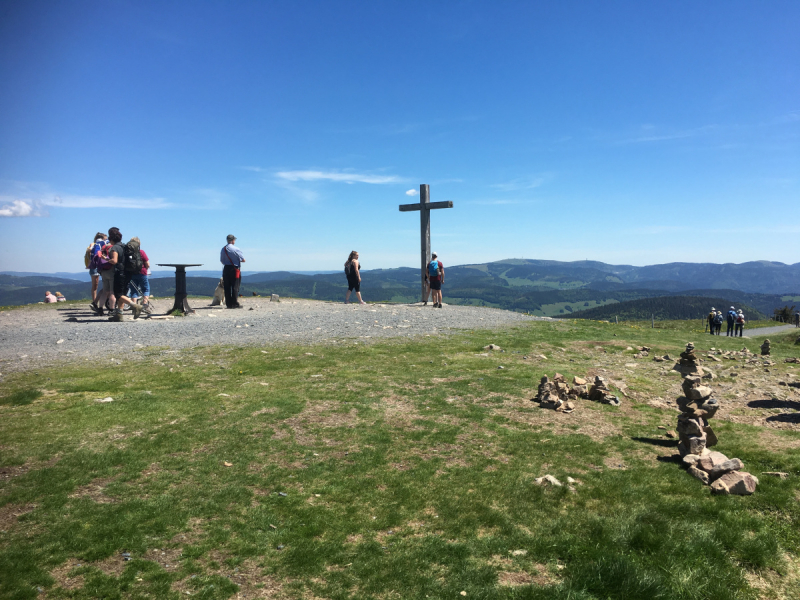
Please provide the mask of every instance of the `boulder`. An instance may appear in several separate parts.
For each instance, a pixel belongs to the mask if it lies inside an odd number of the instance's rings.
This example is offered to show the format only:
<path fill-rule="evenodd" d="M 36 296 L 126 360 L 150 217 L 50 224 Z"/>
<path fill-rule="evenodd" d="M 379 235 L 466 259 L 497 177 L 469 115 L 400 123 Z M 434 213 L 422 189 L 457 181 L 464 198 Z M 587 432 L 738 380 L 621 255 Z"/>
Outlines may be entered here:
<path fill-rule="evenodd" d="M 683 464 L 688 467 L 693 466 L 702 458 L 698 455 L 688 454 L 684 456 L 683 455 L 682 460 Z"/>
<path fill-rule="evenodd" d="M 573 379 L 573 384 L 577 386 L 586 386 L 588 382 L 587 381 L 586 379 L 575 376 Z"/>
<path fill-rule="evenodd" d="M 703 400 L 710 397 L 712 393 L 712 389 L 706 386 L 698 386 L 690 389 L 688 395 L 690 399 L 695 400 Z"/>
<path fill-rule="evenodd" d="M 703 424 L 700 420 L 685 414 L 682 414 L 678 416 L 677 431 L 687 436 L 700 436 L 703 432 Z"/>
<path fill-rule="evenodd" d="M 690 466 L 687 471 L 694 477 L 700 480 L 707 485 L 709 484 L 709 476 L 706 472 L 699 469 L 694 466 Z"/>
<path fill-rule="evenodd" d="M 697 462 L 697 466 L 704 471 L 709 472 L 716 466 L 724 463 L 729 460 L 727 456 L 719 452 L 713 451 L 709 451 L 705 456 L 701 456 L 700 460 Z"/>
<path fill-rule="evenodd" d="M 709 473 L 711 480 L 715 480 L 729 472 L 741 470 L 744 466 L 742 461 L 735 457 L 713 467 Z"/>
<path fill-rule="evenodd" d="M 706 447 L 710 447 L 714 446 L 718 444 L 718 439 L 713 430 L 710 426 L 706 425 L 703 429 L 706 434 Z"/>
<path fill-rule="evenodd" d="M 719 494 L 746 495 L 753 494 L 759 482 L 757 478 L 749 473 L 741 471 L 733 471 L 725 474 L 711 484 L 712 493 Z"/>

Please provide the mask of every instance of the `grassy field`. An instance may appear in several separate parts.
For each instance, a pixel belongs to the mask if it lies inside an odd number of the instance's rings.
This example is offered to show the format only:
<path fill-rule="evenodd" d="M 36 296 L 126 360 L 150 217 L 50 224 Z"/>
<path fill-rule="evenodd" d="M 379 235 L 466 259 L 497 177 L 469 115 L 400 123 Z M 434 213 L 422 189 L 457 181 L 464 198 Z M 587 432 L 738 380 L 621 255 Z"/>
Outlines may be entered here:
<path fill-rule="evenodd" d="M 98 369 L 80 366 L 5 375 L 0 400 L 0 598 L 392 598 L 735 599 L 800 597 L 800 431 L 721 421 L 715 423 L 722 453 L 740 458 L 762 482 L 750 497 L 713 496 L 675 462 L 676 445 L 658 426 L 674 427 L 675 411 L 647 403 L 676 389 L 680 378 L 664 363 L 645 362 L 625 370 L 638 344 L 675 356 L 687 342 L 739 350 L 743 341 L 719 337 L 706 340 L 697 324 L 683 322 L 661 327 L 574 321 L 530 323 L 508 330 L 365 344 L 353 340 L 314 346 L 216 347 L 177 352 L 144 347 L 136 359 Z M 568 376 L 605 373 L 619 390 L 624 405 L 617 409 L 582 400 L 572 415 L 543 410 L 532 402 L 540 376 L 558 371 Z M 795 372 L 782 358 L 800 355 L 794 334 L 772 337 L 774 365 L 768 376 L 787 379 Z M 533 480 L 549 473 L 566 483 L 561 487 L 537 486 Z M 765 470 L 790 473 L 786 480 L 761 475 Z M 503 353 L 483 350 L 489 342 L 501 345 Z"/>

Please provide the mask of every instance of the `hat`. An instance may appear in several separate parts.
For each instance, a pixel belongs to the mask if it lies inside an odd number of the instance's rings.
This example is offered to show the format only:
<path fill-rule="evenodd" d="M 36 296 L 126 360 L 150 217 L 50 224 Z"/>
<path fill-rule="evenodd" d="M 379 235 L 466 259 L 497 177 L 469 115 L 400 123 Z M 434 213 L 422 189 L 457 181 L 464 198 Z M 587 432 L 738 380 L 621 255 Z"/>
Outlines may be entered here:
<path fill-rule="evenodd" d="M 436 252 L 432 252 L 432 258 L 434 258 L 438 257 L 438 254 Z"/>
<path fill-rule="evenodd" d="M 711 311 L 715 311 L 716 310 L 713 306 L 711 309 Z"/>
<path fill-rule="evenodd" d="M 237 239 L 234 235 L 230 234 L 226 238 L 228 242 L 231 242 Z"/>
<path fill-rule="evenodd" d="M 742 309 L 739 309 L 738 312 L 740 315 L 742 313 Z"/>
<path fill-rule="evenodd" d="M 735 310 L 734 306 L 731 306 L 730 308 L 731 310 Z"/>

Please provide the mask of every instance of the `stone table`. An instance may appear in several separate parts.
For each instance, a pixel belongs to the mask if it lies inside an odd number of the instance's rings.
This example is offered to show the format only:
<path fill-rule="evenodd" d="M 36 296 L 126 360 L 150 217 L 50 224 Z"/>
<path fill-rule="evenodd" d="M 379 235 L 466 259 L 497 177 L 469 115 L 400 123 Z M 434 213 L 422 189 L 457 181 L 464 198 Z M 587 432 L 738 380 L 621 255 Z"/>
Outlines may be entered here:
<path fill-rule="evenodd" d="M 170 312 L 176 310 L 181 310 L 184 314 L 196 312 L 188 305 L 186 286 L 186 268 L 191 267 L 204 266 L 201 264 L 158 264 L 158 266 L 173 267 L 175 268 L 176 283 L 175 298 L 174 304 Z"/>

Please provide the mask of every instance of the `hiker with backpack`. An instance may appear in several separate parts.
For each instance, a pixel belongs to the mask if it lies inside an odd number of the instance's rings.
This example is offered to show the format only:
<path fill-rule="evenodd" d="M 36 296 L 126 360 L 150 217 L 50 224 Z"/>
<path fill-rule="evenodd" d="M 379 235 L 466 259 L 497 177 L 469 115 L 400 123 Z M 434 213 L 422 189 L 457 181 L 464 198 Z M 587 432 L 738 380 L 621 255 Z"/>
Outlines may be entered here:
<path fill-rule="evenodd" d="M 138 244 L 123 244 L 120 229 L 113 227 L 108 232 L 109 240 L 113 245 L 108 252 L 109 263 L 113 265 L 114 274 L 113 285 L 113 293 L 116 299 L 114 312 L 108 320 L 113 321 L 123 321 L 122 309 L 123 305 L 129 305 L 133 313 L 134 319 L 138 318 L 145 308 L 137 304 L 126 295 L 132 274 L 141 270 L 142 262 Z"/>
<path fill-rule="evenodd" d="M 735 330 L 734 332 L 734 327 L 737 315 L 736 310 L 732 305 L 727 314 L 727 327 L 726 336 L 734 336 Z"/>
<path fill-rule="evenodd" d="M 713 306 L 707 318 L 708 329 L 711 335 L 715 335 L 715 330 L 714 319 L 716 315 L 716 310 Z"/>
<path fill-rule="evenodd" d="M 93 242 L 86 248 L 84 259 L 85 266 L 90 272 L 92 286 L 91 291 L 92 305 L 96 307 L 96 303 L 98 292 L 98 285 L 100 278 L 100 271 L 94 259 L 95 257 L 106 244 L 107 235 L 99 231 L 95 236 Z"/>
<path fill-rule="evenodd" d="M 98 271 L 102 280 L 102 288 L 98 294 L 96 300 L 89 305 L 92 310 L 96 315 L 101 316 L 104 314 L 104 308 L 108 309 L 109 314 L 111 314 L 115 305 L 116 299 L 113 292 L 114 284 L 114 265 L 110 264 L 108 253 L 112 246 L 105 235 L 104 243 L 92 257 L 92 264 Z"/>
<path fill-rule="evenodd" d="M 243 308 L 238 300 L 241 278 L 241 263 L 245 262 L 242 252 L 234 244 L 236 237 L 231 234 L 226 237 L 227 244 L 220 250 L 220 260 L 223 266 L 223 270 L 222 274 L 226 306 L 229 309 L 234 309 Z"/>
<path fill-rule="evenodd" d="M 347 280 L 348 286 L 348 290 L 346 293 L 345 304 L 348 304 L 351 292 L 355 291 L 357 297 L 361 305 L 367 304 L 363 300 L 360 291 L 361 276 L 360 275 L 360 264 L 358 259 L 359 255 L 358 251 L 353 250 L 349 255 L 347 260 L 344 265 L 344 270 Z"/>
<path fill-rule="evenodd" d="M 721 335 L 721 328 L 724 318 L 722 311 L 717 311 L 714 318 L 714 327 L 715 335 Z"/>
<path fill-rule="evenodd" d="M 137 271 L 131 273 L 129 290 L 131 298 L 135 300 L 141 295 L 142 299 L 142 306 L 149 307 L 150 286 L 148 273 L 150 268 L 149 259 L 145 251 L 141 249 L 140 240 L 138 237 L 132 237 L 128 244 L 128 248 L 132 251 L 137 247 L 141 258 L 141 268 Z M 134 270 L 137 265 L 131 265 Z"/>
<path fill-rule="evenodd" d="M 429 286 L 432 292 L 433 306 L 435 308 L 442 308 L 442 286 L 444 282 L 444 270 L 442 262 L 438 260 L 438 255 L 434 251 L 432 254 L 432 260 L 428 263 L 427 274 L 429 282 Z"/>
<path fill-rule="evenodd" d="M 743 337 L 743 329 L 745 322 L 745 320 L 742 309 L 739 309 L 736 316 L 735 324 L 734 337 Z"/>

